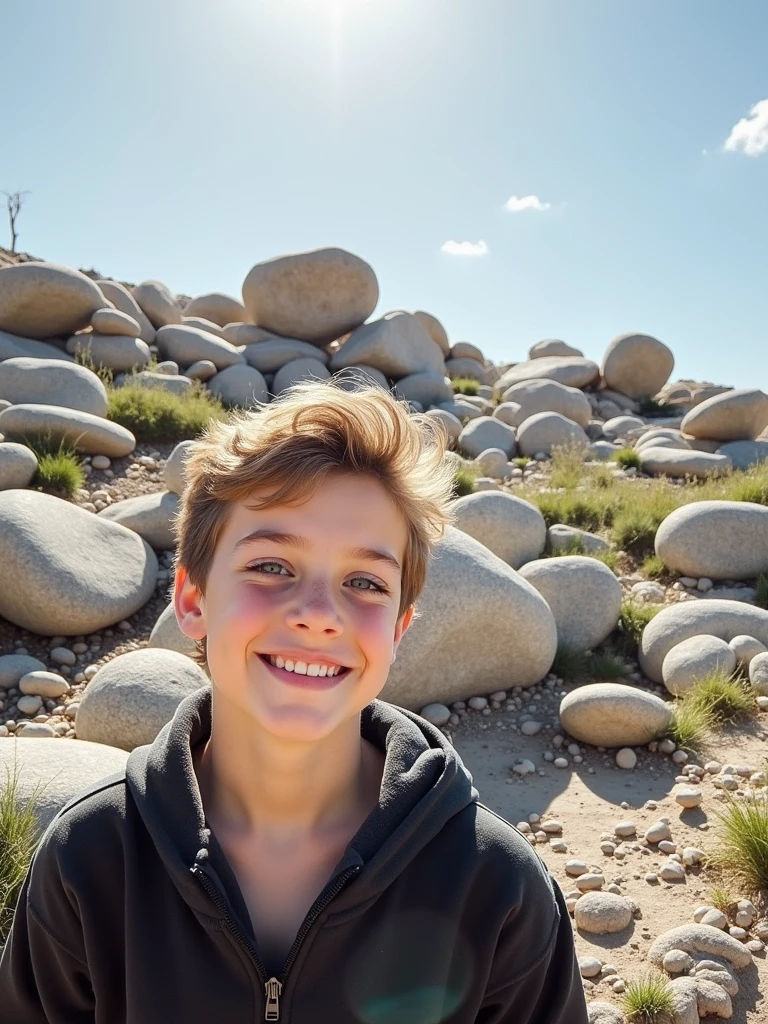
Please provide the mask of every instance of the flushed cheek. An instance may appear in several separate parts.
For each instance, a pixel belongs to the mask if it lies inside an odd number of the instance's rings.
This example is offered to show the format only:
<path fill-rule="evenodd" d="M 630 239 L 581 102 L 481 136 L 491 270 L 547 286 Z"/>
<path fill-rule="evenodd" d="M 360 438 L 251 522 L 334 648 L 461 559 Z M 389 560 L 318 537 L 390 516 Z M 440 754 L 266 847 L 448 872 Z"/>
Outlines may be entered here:
<path fill-rule="evenodd" d="M 241 637 L 246 641 L 260 634 L 263 629 L 267 627 L 271 619 L 275 614 L 275 599 L 270 600 L 264 592 L 255 587 L 238 587 L 225 597 L 218 598 L 216 602 L 217 613 L 214 628 L 219 632 L 225 632 L 230 638 Z"/>

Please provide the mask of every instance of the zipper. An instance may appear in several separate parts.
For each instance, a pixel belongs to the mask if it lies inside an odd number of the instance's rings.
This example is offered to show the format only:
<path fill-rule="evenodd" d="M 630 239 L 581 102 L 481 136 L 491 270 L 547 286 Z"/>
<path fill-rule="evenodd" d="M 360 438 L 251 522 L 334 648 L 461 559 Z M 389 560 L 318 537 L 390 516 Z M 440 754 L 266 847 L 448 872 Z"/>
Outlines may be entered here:
<path fill-rule="evenodd" d="M 350 879 L 362 869 L 359 865 L 354 866 L 343 873 L 322 892 L 308 913 L 290 950 L 282 971 L 282 980 L 274 976 L 265 982 L 266 972 L 257 949 L 230 913 L 228 905 L 218 888 L 199 864 L 195 863 L 191 870 L 199 880 L 207 894 L 225 921 L 231 933 L 245 947 L 254 963 L 265 992 L 265 1021 L 279 1022 L 281 1013 L 280 1000 L 287 976 L 295 961 L 303 941 L 318 916 L 339 893 Z"/>

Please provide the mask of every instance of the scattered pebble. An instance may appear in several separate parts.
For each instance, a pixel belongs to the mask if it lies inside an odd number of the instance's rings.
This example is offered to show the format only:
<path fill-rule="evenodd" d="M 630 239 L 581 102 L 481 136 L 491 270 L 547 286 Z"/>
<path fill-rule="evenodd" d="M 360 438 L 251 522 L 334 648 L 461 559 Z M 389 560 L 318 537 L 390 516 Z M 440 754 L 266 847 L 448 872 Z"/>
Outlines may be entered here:
<path fill-rule="evenodd" d="M 615 758 L 617 766 L 622 769 L 629 770 L 634 769 L 637 763 L 637 757 L 633 749 L 627 747 L 619 750 L 616 754 Z"/>

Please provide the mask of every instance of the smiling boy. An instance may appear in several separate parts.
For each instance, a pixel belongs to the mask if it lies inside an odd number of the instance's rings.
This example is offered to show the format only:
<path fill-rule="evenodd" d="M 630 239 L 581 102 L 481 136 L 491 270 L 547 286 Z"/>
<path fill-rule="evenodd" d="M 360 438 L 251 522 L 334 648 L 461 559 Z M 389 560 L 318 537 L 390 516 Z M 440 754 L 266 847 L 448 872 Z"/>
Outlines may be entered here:
<path fill-rule="evenodd" d="M 179 520 L 174 605 L 180 629 L 194 641 L 212 684 L 186 698 L 152 745 L 132 751 L 125 773 L 105 780 L 68 804 L 47 830 L 28 874 L 0 969 L 0 1004 L 5 1024 L 135 1024 L 280 1021 L 295 1024 L 582 1024 L 588 1019 L 563 897 L 528 842 L 508 823 L 480 803 L 471 777 L 443 734 L 414 713 L 378 700 L 424 584 L 431 550 L 451 516 L 452 471 L 443 459 L 443 437 L 433 420 L 409 416 L 406 407 L 376 387 L 349 394 L 330 382 L 299 384 L 258 414 L 240 414 L 210 427 L 184 463 L 187 483 Z"/>

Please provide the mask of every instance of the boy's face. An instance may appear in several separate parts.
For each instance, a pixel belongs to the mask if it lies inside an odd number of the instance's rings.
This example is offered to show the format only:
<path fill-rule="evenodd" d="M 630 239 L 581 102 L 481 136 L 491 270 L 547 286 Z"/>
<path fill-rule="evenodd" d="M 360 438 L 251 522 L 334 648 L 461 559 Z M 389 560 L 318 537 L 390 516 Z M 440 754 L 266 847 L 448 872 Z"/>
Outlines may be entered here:
<path fill-rule="evenodd" d="M 197 640 L 207 636 L 207 657 L 213 684 L 222 698 L 273 734 L 300 741 L 319 740 L 361 711 L 383 688 L 397 647 L 412 618 L 413 608 L 398 619 L 403 561 L 408 534 L 405 521 L 378 480 L 358 475 L 332 474 L 300 505 L 254 510 L 245 502 L 235 505 L 217 544 L 204 595 L 190 583 L 182 566 L 178 568 L 174 597 L 176 616 L 184 633 Z M 338 674 L 328 675 L 328 666 L 344 666 Z M 262 536 L 247 540 L 257 530 Z"/>

